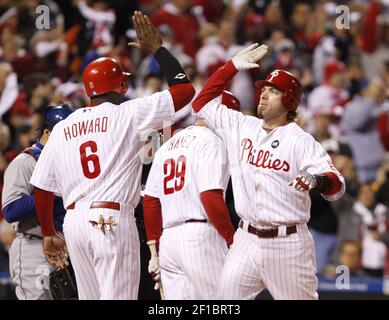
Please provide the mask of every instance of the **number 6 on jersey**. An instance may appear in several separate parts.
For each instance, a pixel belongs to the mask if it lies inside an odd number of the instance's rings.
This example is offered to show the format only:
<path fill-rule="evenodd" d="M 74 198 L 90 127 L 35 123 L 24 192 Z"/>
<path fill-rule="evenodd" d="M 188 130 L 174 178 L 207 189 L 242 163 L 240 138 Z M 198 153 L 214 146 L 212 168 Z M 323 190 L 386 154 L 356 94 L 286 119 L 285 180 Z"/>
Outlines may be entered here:
<path fill-rule="evenodd" d="M 96 153 L 97 151 L 97 145 L 95 141 L 88 141 L 80 145 L 79 151 L 80 149 L 80 156 L 83 172 L 86 178 L 91 179 L 98 177 L 101 172 L 100 166 L 99 159 Z M 90 150 L 91 154 L 87 155 L 86 155 L 88 147 Z"/>

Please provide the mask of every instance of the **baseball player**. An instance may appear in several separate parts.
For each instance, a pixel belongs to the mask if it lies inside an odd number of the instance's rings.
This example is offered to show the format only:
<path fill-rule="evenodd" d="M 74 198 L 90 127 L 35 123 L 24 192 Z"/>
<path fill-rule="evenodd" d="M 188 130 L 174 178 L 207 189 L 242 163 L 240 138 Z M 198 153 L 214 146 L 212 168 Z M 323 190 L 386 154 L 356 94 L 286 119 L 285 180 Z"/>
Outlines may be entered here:
<path fill-rule="evenodd" d="M 148 240 L 156 240 L 159 244 L 159 260 L 152 257 L 149 264 L 149 271 L 157 282 L 160 275 L 166 300 L 181 300 L 216 299 L 218 281 L 229 246 L 232 242 L 234 230 L 224 198 L 224 194 L 229 178 L 229 173 L 225 147 L 222 140 L 209 129 L 202 120 L 197 120 L 194 125 L 190 126 L 176 134 L 163 145 L 156 153 L 146 186 L 143 205 L 146 231 Z M 231 108 L 239 108 L 239 102 L 231 93 L 224 91 L 223 96 L 223 103 Z"/>
<path fill-rule="evenodd" d="M 134 209 L 139 201 L 142 160 L 141 150 L 150 132 L 171 124 L 175 112 L 190 102 L 194 95 L 194 89 L 178 62 L 167 49 L 161 46 L 161 38 L 158 32 L 152 25 L 148 17 L 137 11 L 132 17 L 139 42 L 130 45 L 145 51 L 153 53 L 167 79 L 170 89 L 146 97 L 123 102 L 123 96 L 128 88 L 127 75 L 123 72 L 116 60 L 109 58 L 100 58 L 87 65 L 83 72 L 83 78 L 86 91 L 91 100 L 91 106 L 77 110 L 54 130 L 35 168 L 31 181 L 36 188 L 35 196 L 38 214 L 42 227 L 44 251 L 49 262 L 55 264 L 66 258 L 66 248 L 62 239 L 56 235 L 52 222 L 53 191 L 62 194 L 67 212 L 64 222 L 64 231 L 67 247 L 76 277 L 79 299 L 137 299 L 138 295 L 140 272 L 139 239 L 134 217 Z"/>
<path fill-rule="evenodd" d="M 42 248 L 42 240 L 43 238 L 36 214 L 33 192 L 33 187 L 29 182 L 38 159 L 55 125 L 69 116 L 73 110 L 66 106 L 59 106 L 57 107 L 49 107 L 45 112 L 39 138 L 36 143 L 22 152 L 10 163 L 5 172 L 4 177 L 4 187 L 2 195 L 2 205 L 4 216 L 9 223 L 12 223 L 17 235 L 11 246 L 9 251 L 10 261 L 10 271 L 13 282 L 16 287 L 16 295 L 18 299 L 35 300 L 47 300 L 52 299 L 49 291 L 48 282 L 49 273 L 55 268 L 46 261 Z M 61 232 L 65 211 L 61 197 L 55 197 L 54 204 L 54 223 L 56 231 Z"/>
<path fill-rule="evenodd" d="M 342 196 L 345 190 L 344 179 L 333 165 L 329 156 L 321 146 L 311 135 L 303 131 L 294 121 L 297 109 L 302 93 L 300 82 L 291 74 L 284 70 L 275 70 L 268 74 L 264 81 L 257 81 L 255 85 L 261 94 L 257 110 L 258 117 L 246 116 L 238 112 L 225 108 L 220 102 L 220 94 L 226 85 L 238 71 L 258 67 L 257 63 L 266 52 L 268 47 L 255 44 L 242 51 L 213 74 L 193 103 L 193 108 L 209 127 L 216 131 L 226 143 L 233 187 L 236 210 L 241 219 L 239 226 L 234 236 L 234 242 L 227 256 L 221 277 L 219 292 L 219 299 L 253 299 L 266 287 L 275 299 L 317 299 L 317 285 L 315 251 L 312 237 L 306 227 L 309 219 L 310 205 L 309 190 L 316 188 L 325 199 L 332 201 Z"/>

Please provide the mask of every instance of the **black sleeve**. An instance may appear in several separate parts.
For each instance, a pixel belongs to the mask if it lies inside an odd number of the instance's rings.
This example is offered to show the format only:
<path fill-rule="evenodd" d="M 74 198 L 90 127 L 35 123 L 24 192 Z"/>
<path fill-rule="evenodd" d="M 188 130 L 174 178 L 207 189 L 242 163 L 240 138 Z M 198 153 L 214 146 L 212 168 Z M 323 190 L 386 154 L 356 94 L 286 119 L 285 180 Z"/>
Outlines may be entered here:
<path fill-rule="evenodd" d="M 317 189 L 320 193 L 324 193 L 328 191 L 331 187 L 331 182 L 329 178 L 325 175 L 315 175 L 315 176 L 317 183 Z"/>
<path fill-rule="evenodd" d="M 155 52 L 154 56 L 166 78 L 169 87 L 177 84 L 188 83 L 190 82 L 187 77 L 183 69 L 177 59 L 165 48 L 162 46 Z"/>

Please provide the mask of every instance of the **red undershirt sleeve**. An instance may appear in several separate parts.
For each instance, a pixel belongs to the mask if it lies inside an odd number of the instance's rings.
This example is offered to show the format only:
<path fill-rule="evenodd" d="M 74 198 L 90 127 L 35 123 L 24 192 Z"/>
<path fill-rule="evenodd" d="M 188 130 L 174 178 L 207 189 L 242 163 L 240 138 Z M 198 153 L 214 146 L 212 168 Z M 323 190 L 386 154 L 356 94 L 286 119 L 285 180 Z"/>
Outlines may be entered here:
<path fill-rule="evenodd" d="M 232 243 L 235 230 L 231 222 L 227 206 L 224 200 L 223 195 L 223 190 L 217 189 L 219 190 L 209 190 L 205 191 L 200 194 L 201 201 L 209 218 L 211 222 L 215 227 L 219 233 L 226 241 L 229 247 Z"/>
<path fill-rule="evenodd" d="M 34 188 L 34 197 L 36 210 L 40 225 L 43 237 L 51 236 L 57 233 L 54 224 L 53 212 L 54 208 L 54 193 L 37 188 Z"/>

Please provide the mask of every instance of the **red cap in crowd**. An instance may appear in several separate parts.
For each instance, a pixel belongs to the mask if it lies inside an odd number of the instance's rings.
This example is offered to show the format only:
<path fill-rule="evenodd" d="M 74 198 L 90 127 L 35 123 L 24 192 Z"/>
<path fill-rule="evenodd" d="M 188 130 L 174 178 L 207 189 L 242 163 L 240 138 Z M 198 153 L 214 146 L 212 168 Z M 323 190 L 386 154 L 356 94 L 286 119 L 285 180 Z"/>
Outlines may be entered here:
<path fill-rule="evenodd" d="M 325 82 L 328 82 L 335 73 L 344 71 L 346 68 L 345 64 L 343 62 L 336 60 L 330 62 L 325 65 L 324 76 Z"/>

